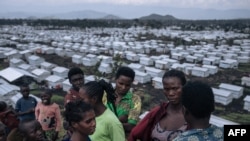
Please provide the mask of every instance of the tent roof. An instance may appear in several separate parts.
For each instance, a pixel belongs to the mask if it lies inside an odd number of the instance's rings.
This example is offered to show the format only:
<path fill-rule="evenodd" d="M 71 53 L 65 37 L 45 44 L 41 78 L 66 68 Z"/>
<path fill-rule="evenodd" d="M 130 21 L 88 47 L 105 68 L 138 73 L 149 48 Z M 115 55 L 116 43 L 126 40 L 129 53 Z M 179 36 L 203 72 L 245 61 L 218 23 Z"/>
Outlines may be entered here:
<path fill-rule="evenodd" d="M 37 77 L 28 72 L 24 70 L 19 69 L 11 67 L 9 67 L 0 71 L 0 76 L 10 82 L 12 82 L 23 76 L 29 76 L 35 78 Z"/>

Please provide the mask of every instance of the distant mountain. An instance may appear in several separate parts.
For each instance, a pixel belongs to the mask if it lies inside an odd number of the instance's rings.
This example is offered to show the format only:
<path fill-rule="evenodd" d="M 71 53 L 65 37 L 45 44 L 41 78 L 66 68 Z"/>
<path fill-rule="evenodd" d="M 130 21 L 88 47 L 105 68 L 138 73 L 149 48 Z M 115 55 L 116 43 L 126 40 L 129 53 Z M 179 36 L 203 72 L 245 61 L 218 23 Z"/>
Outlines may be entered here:
<path fill-rule="evenodd" d="M 30 12 L 24 12 L 20 11 L 10 12 L 6 12 L 0 9 L 0 18 L 11 19 L 15 19 L 13 18 L 20 19 L 134 19 L 136 18 L 142 20 L 148 19 L 155 20 L 176 20 L 180 19 L 185 20 L 200 20 L 198 19 L 204 20 L 213 19 L 211 20 L 220 19 L 231 19 L 250 18 L 250 9 L 238 9 L 224 10 L 208 9 L 186 8 L 174 8 L 162 6 L 163 7 L 155 7 L 151 6 L 145 7 L 141 6 L 119 7 L 111 7 L 108 5 L 107 10 L 95 7 L 94 8 L 88 7 L 91 9 L 96 9 L 94 10 L 82 10 L 70 12 L 58 13 L 46 11 L 48 13 Z M 106 12 L 96 12 L 100 10 Z M 143 16 L 147 14 L 149 16 Z M 155 14 L 150 14 L 153 12 Z M 115 15 L 112 14 L 115 13 Z"/>
<path fill-rule="evenodd" d="M 170 15 L 166 15 L 164 16 L 157 14 L 149 14 L 151 15 L 141 17 L 141 18 L 138 19 L 143 20 L 177 20 L 174 16 Z"/>
<path fill-rule="evenodd" d="M 27 19 L 32 18 L 32 19 L 45 16 L 47 15 L 40 13 L 35 13 L 21 12 L 3 12 L 5 13 L 0 13 L 0 18 L 12 19 L 16 18 L 17 19 Z"/>
<path fill-rule="evenodd" d="M 18 18 L 25 19 L 122 19 L 118 17 L 118 16 L 101 12 L 94 11 L 90 10 L 87 10 L 83 11 L 76 11 L 64 13 L 49 14 L 37 13 L 19 12 L 10 12 L 0 13 L 0 18 L 14 19 L 15 18 L 20 19 Z"/>
<path fill-rule="evenodd" d="M 100 12 L 88 10 L 84 11 L 76 11 L 65 13 L 54 14 L 53 16 L 60 19 L 99 19 L 104 17 L 108 15 L 108 14 Z"/>
<path fill-rule="evenodd" d="M 115 19 L 113 20 L 118 19 L 122 19 L 119 17 L 114 15 L 108 14 L 110 15 L 105 16 L 102 18 L 100 19 Z"/>

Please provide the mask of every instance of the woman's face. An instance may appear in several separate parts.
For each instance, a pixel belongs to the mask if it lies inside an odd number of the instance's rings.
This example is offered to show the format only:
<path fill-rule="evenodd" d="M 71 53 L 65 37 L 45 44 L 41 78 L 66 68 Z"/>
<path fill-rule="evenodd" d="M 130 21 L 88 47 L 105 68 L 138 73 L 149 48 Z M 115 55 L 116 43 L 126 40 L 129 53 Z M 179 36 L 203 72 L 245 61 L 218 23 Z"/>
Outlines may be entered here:
<path fill-rule="evenodd" d="M 129 90 L 130 89 L 133 82 L 132 78 L 122 75 L 120 75 L 116 80 L 116 85 L 115 92 L 120 95 L 125 95 Z"/>
<path fill-rule="evenodd" d="M 182 85 L 181 80 L 177 77 L 168 77 L 163 79 L 163 90 L 164 94 L 167 98 L 170 103 L 175 104 L 179 104 L 180 102 L 181 95 L 182 91 Z"/>
<path fill-rule="evenodd" d="M 73 123 L 73 125 L 72 125 L 75 129 L 76 130 L 82 134 L 83 135 L 90 135 L 94 133 L 95 132 L 96 124 L 95 115 L 94 110 L 89 110 L 91 111 L 88 111 L 83 114 L 82 113 L 82 117 L 84 117 L 81 121 L 77 123 Z"/>

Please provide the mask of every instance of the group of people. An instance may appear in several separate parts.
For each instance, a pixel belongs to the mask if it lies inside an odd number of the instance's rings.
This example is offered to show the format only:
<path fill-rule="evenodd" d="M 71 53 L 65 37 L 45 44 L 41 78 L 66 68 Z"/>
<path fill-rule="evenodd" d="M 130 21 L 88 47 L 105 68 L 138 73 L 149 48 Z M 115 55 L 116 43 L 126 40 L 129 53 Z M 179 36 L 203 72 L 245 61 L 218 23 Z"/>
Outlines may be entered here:
<path fill-rule="evenodd" d="M 135 141 L 139 140 L 144 141 L 205 141 L 223 141 L 224 137 L 223 132 L 223 128 L 218 127 L 209 123 L 210 117 L 215 108 L 214 94 L 211 87 L 205 83 L 200 81 L 187 81 L 185 76 L 183 72 L 178 70 L 170 70 L 165 73 L 162 79 L 163 87 L 163 92 L 167 99 L 167 101 L 154 108 L 134 127 L 129 136 L 128 141 Z"/>
<path fill-rule="evenodd" d="M 24 141 L 22 140 L 29 141 L 55 141 L 58 139 L 58 135 L 61 128 L 61 113 L 59 105 L 51 102 L 51 98 L 53 93 L 53 91 L 49 89 L 42 90 L 40 94 L 41 102 L 38 102 L 34 97 L 30 96 L 30 90 L 28 85 L 20 85 L 20 91 L 23 96 L 19 99 L 17 101 L 14 109 L 10 107 L 3 101 L 0 102 L 0 118 L 1 122 L 5 127 L 4 134 L 7 141 Z"/>
<path fill-rule="evenodd" d="M 84 75 L 80 68 L 74 68 L 70 69 L 68 77 L 72 87 L 69 91 L 65 97 L 65 106 L 66 108 L 64 113 L 65 115 L 66 122 L 68 122 L 68 128 L 71 132 L 69 138 L 73 138 L 74 136 L 74 141 L 86 140 L 90 139 L 93 141 L 125 141 L 127 136 L 139 120 L 139 116 L 141 112 L 141 100 L 139 96 L 131 92 L 130 89 L 134 80 L 135 76 L 135 72 L 131 68 L 127 67 L 120 67 L 117 71 L 115 77 L 115 90 L 111 84 L 103 80 L 97 81 L 91 81 L 84 84 Z M 74 105 L 75 101 L 78 104 L 84 103 L 90 105 L 93 109 L 95 117 L 93 123 L 89 121 L 89 125 L 95 132 L 87 132 L 91 134 L 85 134 L 84 139 L 79 129 L 73 126 L 72 115 L 68 113 L 73 112 L 70 109 L 70 105 Z M 82 113 L 82 118 L 85 119 L 84 113 Z M 75 114 L 79 114 L 81 112 L 77 111 Z"/>
<path fill-rule="evenodd" d="M 209 123 L 210 116 L 214 109 L 214 96 L 210 86 L 200 81 L 187 81 L 185 74 L 181 71 L 173 69 L 165 72 L 162 78 L 163 88 L 163 92 L 167 100 L 150 110 L 146 116 L 140 120 L 139 115 L 141 114 L 142 102 L 140 96 L 130 91 L 135 77 L 135 71 L 129 67 L 123 66 L 116 71 L 115 78 L 115 88 L 110 83 L 103 80 L 96 81 L 84 82 L 84 72 L 78 67 L 71 68 L 68 73 L 68 79 L 72 86 L 64 98 L 64 103 L 63 116 L 61 116 L 59 105 L 51 102 L 52 91 L 48 89 L 44 90 L 41 94 L 41 103 L 29 96 L 29 87 L 21 87 L 20 91 L 24 95 L 16 104 L 15 110 L 9 110 L 5 102 L 0 102 L 0 116 L 3 124 L 0 124 L 0 141 L 17 141 L 10 138 L 18 136 L 22 137 L 27 141 L 57 141 L 62 121 L 66 132 L 63 141 L 136 141 L 187 141 L 194 140 L 198 141 L 209 140 L 223 140 L 223 128 L 218 127 Z M 19 117 L 17 122 L 7 123 L 1 114 L 10 112 L 14 114 L 7 115 L 12 118 Z M 6 134 L 9 134 L 6 140 Z M 5 125 L 8 127 L 6 131 Z"/>

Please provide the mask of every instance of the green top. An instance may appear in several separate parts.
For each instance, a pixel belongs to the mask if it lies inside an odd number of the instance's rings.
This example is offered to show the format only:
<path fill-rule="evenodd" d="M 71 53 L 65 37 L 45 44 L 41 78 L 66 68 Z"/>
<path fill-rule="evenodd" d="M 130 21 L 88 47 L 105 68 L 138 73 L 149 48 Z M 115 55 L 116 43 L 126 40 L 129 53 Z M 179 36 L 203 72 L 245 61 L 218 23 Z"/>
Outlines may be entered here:
<path fill-rule="evenodd" d="M 125 133 L 122 124 L 112 111 L 110 109 L 106 108 L 105 112 L 96 118 L 96 128 L 95 132 L 91 135 L 90 134 L 90 139 L 93 141 L 125 141 Z"/>
<path fill-rule="evenodd" d="M 130 91 L 125 94 L 116 106 L 116 110 L 118 115 L 118 119 L 120 116 L 127 115 L 128 115 L 128 123 L 136 125 L 139 120 L 139 116 L 141 112 L 141 100 L 140 96 L 137 95 L 130 92 Z M 103 98 L 103 102 L 108 108 L 114 112 L 114 109 L 111 102 L 107 102 L 106 93 L 105 93 Z"/>

